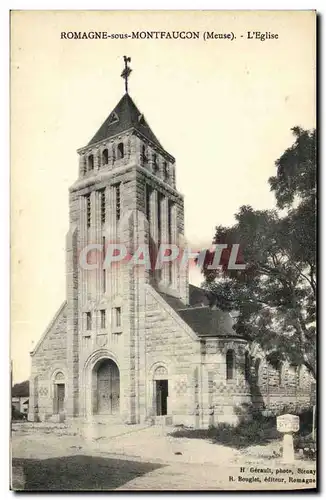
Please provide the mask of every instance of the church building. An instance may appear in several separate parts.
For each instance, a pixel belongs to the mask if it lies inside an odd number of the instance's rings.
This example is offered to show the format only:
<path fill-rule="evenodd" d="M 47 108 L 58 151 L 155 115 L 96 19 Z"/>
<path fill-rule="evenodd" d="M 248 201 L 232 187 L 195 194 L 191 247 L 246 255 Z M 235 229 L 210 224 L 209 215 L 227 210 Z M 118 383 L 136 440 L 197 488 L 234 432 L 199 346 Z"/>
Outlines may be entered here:
<path fill-rule="evenodd" d="M 176 160 L 161 144 L 128 92 L 129 58 L 125 58 L 125 68 L 122 75 L 126 84 L 126 92 L 87 145 L 78 150 L 79 164 L 78 178 L 69 190 L 69 228 L 66 240 L 66 298 L 31 354 L 32 366 L 30 389 L 29 420 L 47 421 L 77 418 L 131 423 L 160 422 L 205 427 L 222 422 L 236 423 L 241 416 L 253 407 L 260 411 L 273 412 L 287 404 L 295 408 L 309 404 L 309 376 L 297 367 L 270 367 L 261 352 L 254 359 L 245 340 L 234 331 L 229 313 L 210 307 L 204 291 L 188 283 L 188 269 L 177 258 L 158 269 L 121 262 L 108 266 L 99 265 L 91 270 L 80 264 L 80 255 L 87 245 L 95 243 L 104 251 L 112 243 L 124 244 L 131 255 L 142 245 L 147 245 L 155 256 L 161 244 L 184 245 L 184 198 L 176 186 Z"/>

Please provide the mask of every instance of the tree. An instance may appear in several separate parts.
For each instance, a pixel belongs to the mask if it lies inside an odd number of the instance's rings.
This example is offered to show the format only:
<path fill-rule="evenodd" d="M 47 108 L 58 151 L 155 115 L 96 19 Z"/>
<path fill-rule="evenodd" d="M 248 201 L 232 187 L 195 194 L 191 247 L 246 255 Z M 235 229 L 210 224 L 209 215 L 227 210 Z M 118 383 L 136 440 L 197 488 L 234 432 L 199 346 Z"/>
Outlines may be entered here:
<path fill-rule="evenodd" d="M 29 395 L 29 381 L 27 380 L 24 381 L 19 383 L 14 384 L 14 385 L 12 388 L 12 394 L 11 392 L 12 397 L 28 397 Z"/>
<path fill-rule="evenodd" d="M 268 179 L 271 189 L 275 194 L 278 208 L 288 210 L 284 219 L 284 233 L 290 235 L 289 242 L 289 255 L 304 266 L 307 276 L 306 278 L 312 289 L 313 294 L 316 299 L 316 176 L 316 131 L 307 131 L 295 126 L 292 131 L 296 139 L 293 145 L 285 151 L 275 164 L 277 168 L 277 175 Z"/>
<path fill-rule="evenodd" d="M 296 140 L 275 163 L 277 175 L 268 180 L 277 200 L 275 210 L 255 210 L 250 206 L 242 206 L 236 215 L 236 224 L 230 227 L 217 226 L 213 243 L 227 243 L 229 248 L 224 251 L 228 254 L 232 244 L 239 244 L 246 267 L 244 271 L 230 270 L 223 264 L 221 271 L 208 269 L 208 265 L 204 265 L 205 287 L 212 302 L 222 309 L 238 311 L 234 329 L 249 340 L 259 344 L 267 353 L 267 357 L 272 364 L 276 360 L 286 360 L 296 365 L 305 365 L 314 378 L 316 374 L 316 330 L 315 325 L 316 311 L 316 158 L 315 131 L 306 131 L 296 126 L 292 130 Z M 223 263 L 227 260 L 224 255 Z"/>

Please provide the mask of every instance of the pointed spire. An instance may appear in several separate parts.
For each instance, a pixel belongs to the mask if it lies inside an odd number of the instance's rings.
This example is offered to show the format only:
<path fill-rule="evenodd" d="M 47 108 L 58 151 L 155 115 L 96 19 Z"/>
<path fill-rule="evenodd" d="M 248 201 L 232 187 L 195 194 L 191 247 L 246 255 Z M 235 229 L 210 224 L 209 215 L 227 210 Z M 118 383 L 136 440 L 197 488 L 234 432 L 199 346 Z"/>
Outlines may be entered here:
<path fill-rule="evenodd" d="M 90 146 L 99 142 L 105 140 L 132 129 L 136 130 L 152 143 L 168 154 L 164 149 L 149 126 L 144 116 L 139 110 L 130 96 L 128 92 L 128 80 L 132 70 L 128 64 L 131 62 L 131 57 L 123 56 L 125 66 L 120 76 L 125 80 L 125 93 L 118 103 L 86 146 Z M 173 161 L 174 161 L 173 157 L 169 155 Z"/>
<path fill-rule="evenodd" d="M 132 128 L 137 130 L 153 143 L 163 149 L 160 143 L 150 128 L 142 113 L 138 109 L 129 94 L 124 94 L 124 95 L 114 109 L 110 114 L 88 144 L 88 146 L 126 131 Z"/>

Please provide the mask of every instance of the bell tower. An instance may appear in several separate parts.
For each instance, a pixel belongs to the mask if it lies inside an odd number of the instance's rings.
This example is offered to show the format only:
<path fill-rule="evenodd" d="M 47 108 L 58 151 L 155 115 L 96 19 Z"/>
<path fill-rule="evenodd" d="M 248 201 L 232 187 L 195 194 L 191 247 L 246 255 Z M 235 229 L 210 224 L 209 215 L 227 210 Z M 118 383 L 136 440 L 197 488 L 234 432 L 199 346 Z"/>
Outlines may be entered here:
<path fill-rule="evenodd" d="M 79 162 L 79 176 L 70 189 L 70 227 L 67 237 L 67 349 L 69 372 L 69 388 L 70 392 L 68 413 L 72 416 L 88 413 L 95 404 L 91 399 L 88 403 L 82 395 L 80 383 L 88 384 L 84 377 L 83 368 L 92 354 L 100 349 L 111 350 L 119 361 L 121 384 L 120 406 L 126 420 L 137 421 L 137 388 L 138 372 L 135 351 L 142 326 L 141 313 L 144 302 L 144 285 L 149 284 L 159 292 L 176 297 L 186 305 L 188 301 L 188 270 L 180 265 L 180 260 L 169 261 L 159 269 L 155 269 L 156 260 L 162 244 L 171 244 L 180 247 L 184 231 L 184 211 L 183 196 L 176 190 L 175 158 L 163 148 L 129 94 L 128 81 L 131 71 L 129 58 L 124 56 L 125 67 L 121 75 L 125 82 L 125 93 L 88 144 L 78 150 Z M 103 265 L 107 247 L 114 244 L 125 245 L 129 254 L 133 254 L 143 244 L 148 245 L 151 258 L 151 269 L 139 265 L 131 266 L 124 262 L 107 267 Z M 79 257 L 87 246 L 95 243 L 101 251 L 88 253 L 88 261 L 99 264 L 91 270 L 82 268 Z"/>

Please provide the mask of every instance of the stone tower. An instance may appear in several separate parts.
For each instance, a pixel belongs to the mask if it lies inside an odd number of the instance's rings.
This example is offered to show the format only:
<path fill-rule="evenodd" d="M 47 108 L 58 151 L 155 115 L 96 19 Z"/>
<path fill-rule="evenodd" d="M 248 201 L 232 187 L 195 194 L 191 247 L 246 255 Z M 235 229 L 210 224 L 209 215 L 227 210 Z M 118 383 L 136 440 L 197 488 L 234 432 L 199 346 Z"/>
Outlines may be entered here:
<path fill-rule="evenodd" d="M 188 302 L 188 273 L 186 268 L 182 270 L 178 260 L 164 265 L 159 269 L 154 269 L 158 250 L 162 244 L 180 245 L 184 229 L 183 198 L 176 188 L 175 171 L 175 160 L 162 146 L 127 91 L 88 144 L 78 150 L 79 160 L 79 177 L 70 189 L 70 227 L 67 237 L 67 355 L 68 373 L 67 416 L 96 414 L 100 404 L 111 412 L 119 408 L 120 415 L 127 422 L 140 422 L 146 390 L 145 375 L 142 370 L 146 356 L 144 344 L 145 326 L 145 285 L 150 284 L 161 293 L 180 299 L 186 306 Z M 144 265 L 127 265 L 126 261 L 106 267 L 102 265 L 108 246 L 116 243 L 125 246 L 132 256 L 143 243 L 150 249 L 151 269 Z M 100 362 L 108 353 L 119 368 L 115 378 L 120 377 L 120 388 L 115 390 L 114 373 L 107 374 L 107 383 L 112 385 L 111 396 L 104 395 L 101 403 L 95 386 L 98 382 L 88 367 Z M 91 261 L 99 264 L 95 270 L 82 269 L 79 257 L 86 246 L 95 243 L 104 250 L 87 254 Z M 106 397 L 111 397 L 111 401 L 105 401 Z"/>

